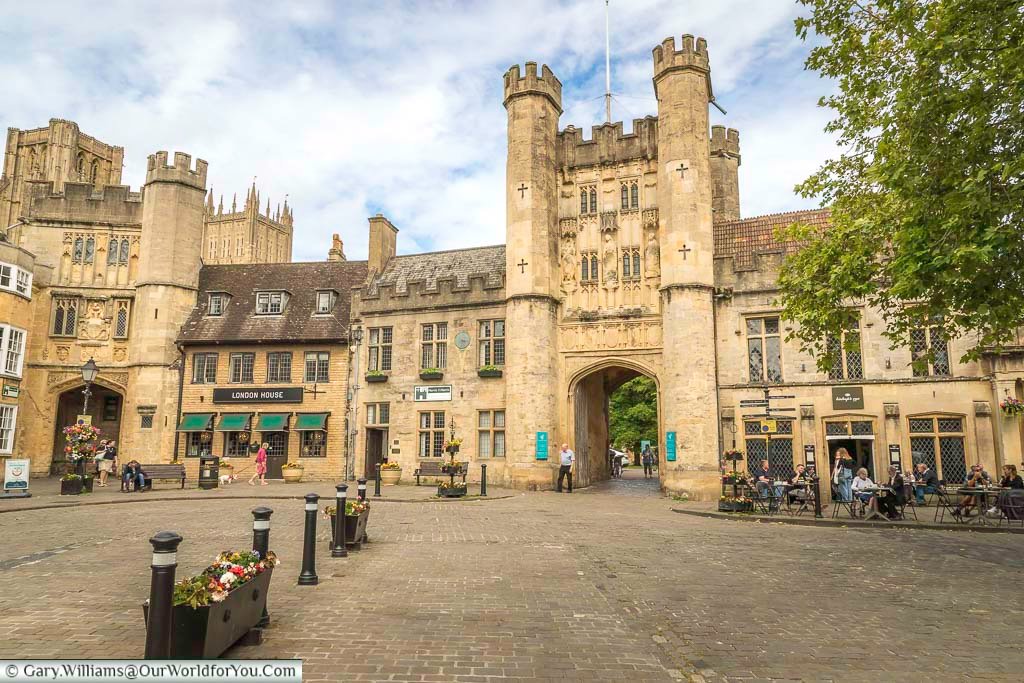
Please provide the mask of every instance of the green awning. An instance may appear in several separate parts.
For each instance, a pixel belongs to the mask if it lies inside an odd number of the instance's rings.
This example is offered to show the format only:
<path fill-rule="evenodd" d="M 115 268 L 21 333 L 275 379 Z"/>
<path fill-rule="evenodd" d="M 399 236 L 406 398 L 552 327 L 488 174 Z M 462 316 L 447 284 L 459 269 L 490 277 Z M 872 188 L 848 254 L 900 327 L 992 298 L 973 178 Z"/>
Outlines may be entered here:
<path fill-rule="evenodd" d="M 288 420 L 291 413 L 263 413 L 259 415 L 255 429 L 256 431 L 265 432 L 272 432 L 287 430 Z"/>
<path fill-rule="evenodd" d="M 294 429 L 298 431 L 326 431 L 325 422 L 330 413 L 310 413 L 308 414 L 298 414 Z"/>
<path fill-rule="evenodd" d="M 183 432 L 196 432 L 205 431 L 209 429 L 215 413 L 193 413 L 191 414 L 184 414 L 177 430 Z"/>
<path fill-rule="evenodd" d="M 222 414 L 219 422 L 215 431 L 225 431 L 229 432 L 238 431 L 247 431 L 252 413 L 230 413 L 226 414 Z"/>

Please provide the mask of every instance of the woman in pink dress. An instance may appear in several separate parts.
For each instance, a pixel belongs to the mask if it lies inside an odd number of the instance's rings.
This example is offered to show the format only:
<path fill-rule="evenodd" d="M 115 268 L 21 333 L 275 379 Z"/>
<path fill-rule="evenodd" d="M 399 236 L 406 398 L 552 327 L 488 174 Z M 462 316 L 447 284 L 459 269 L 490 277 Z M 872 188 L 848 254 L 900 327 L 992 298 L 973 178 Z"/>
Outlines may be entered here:
<path fill-rule="evenodd" d="M 251 485 L 255 485 L 254 480 L 258 477 L 261 485 L 267 485 L 265 478 L 267 470 L 267 450 L 270 444 L 266 443 L 262 443 L 256 455 L 256 470 L 248 482 Z"/>

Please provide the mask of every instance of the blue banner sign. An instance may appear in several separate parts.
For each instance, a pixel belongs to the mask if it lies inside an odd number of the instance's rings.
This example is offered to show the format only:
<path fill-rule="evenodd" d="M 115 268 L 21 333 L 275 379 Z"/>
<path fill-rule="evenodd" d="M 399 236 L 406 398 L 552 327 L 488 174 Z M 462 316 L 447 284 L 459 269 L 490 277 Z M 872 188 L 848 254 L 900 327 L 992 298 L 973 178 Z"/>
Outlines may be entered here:
<path fill-rule="evenodd" d="M 548 433 L 543 431 L 538 431 L 536 434 L 536 460 L 548 460 Z"/>
<path fill-rule="evenodd" d="M 676 432 L 670 431 L 666 433 L 666 461 L 672 462 L 676 460 Z"/>

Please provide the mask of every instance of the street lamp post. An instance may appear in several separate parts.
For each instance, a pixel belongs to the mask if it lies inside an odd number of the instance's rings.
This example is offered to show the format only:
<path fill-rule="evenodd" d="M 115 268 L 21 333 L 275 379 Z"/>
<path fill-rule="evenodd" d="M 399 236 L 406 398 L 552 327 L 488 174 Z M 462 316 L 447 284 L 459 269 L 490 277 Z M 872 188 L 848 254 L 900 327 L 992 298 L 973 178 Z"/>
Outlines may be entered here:
<path fill-rule="evenodd" d="M 353 350 L 353 363 L 352 380 L 349 395 L 348 442 L 344 477 L 347 481 L 355 478 L 354 470 L 355 449 L 357 430 L 357 410 L 360 373 L 359 369 L 360 345 L 363 338 L 363 328 L 357 325 L 350 329 L 350 340 Z"/>
<path fill-rule="evenodd" d="M 83 391 L 83 404 L 82 415 L 88 415 L 88 405 L 91 394 L 91 385 L 98 373 L 99 368 L 93 358 L 91 357 L 80 369 L 83 381 L 85 382 L 85 387 Z M 85 465 L 84 458 L 80 457 L 75 465 L 79 475 L 84 477 L 85 473 Z"/>

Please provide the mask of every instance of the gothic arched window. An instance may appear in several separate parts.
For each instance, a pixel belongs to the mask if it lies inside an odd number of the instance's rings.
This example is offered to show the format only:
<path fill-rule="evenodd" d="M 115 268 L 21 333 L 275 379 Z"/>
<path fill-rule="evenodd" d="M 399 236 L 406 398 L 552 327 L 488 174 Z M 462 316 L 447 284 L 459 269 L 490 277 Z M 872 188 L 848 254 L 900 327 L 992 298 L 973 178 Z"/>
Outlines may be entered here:
<path fill-rule="evenodd" d="M 622 260 L 622 275 L 623 279 L 630 278 L 630 255 L 628 251 L 623 253 Z"/>
<path fill-rule="evenodd" d="M 589 273 L 588 256 L 583 254 L 582 259 L 582 263 L 581 280 L 585 281 L 589 279 Z"/>
<path fill-rule="evenodd" d="M 84 263 L 88 264 L 92 263 L 94 259 L 95 247 L 95 240 L 91 237 L 85 241 Z"/>
<path fill-rule="evenodd" d="M 585 189 L 580 191 L 580 214 L 587 214 L 587 192 Z"/>
<path fill-rule="evenodd" d="M 633 262 L 633 278 L 639 278 L 641 273 L 640 264 L 640 255 L 639 248 L 633 252 L 632 260 Z"/>
<path fill-rule="evenodd" d="M 84 240 L 80 236 L 74 240 L 74 244 L 72 260 L 75 263 L 81 263 L 83 256 Z"/>
<path fill-rule="evenodd" d="M 107 265 L 112 265 L 116 264 L 118 255 L 119 241 L 113 238 L 109 240 L 108 247 L 107 259 L 106 261 Z"/>
<path fill-rule="evenodd" d="M 128 238 L 121 239 L 119 258 L 119 262 L 123 264 L 127 263 L 129 259 L 129 253 L 130 247 Z"/>
<path fill-rule="evenodd" d="M 632 183 L 631 188 L 631 208 L 638 208 L 639 201 L 638 194 L 638 183 Z"/>
<path fill-rule="evenodd" d="M 590 198 L 590 213 L 597 213 L 597 196 L 596 189 L 591 188 L 589 192 Z"/>
<path fill-rule="evenodd" d="M 596 255 L 592 255 L 590 260 L 591 272 L 591 279 L 596 281 L 598 278 L 598 259 Z"/>
<path fill-rule="evenodd" d="M 624 210 L 629 208 L 629 189 L 626 184 L 622 184 L 621 189 L 621 208 Z"/>
<path fill-rule="evenodd" d="M 98 161 L 94 160 L 91 165 L 90 172 L 90 181 L 94 184 L 96 183 L 98 176 Z"/>
<path fill-rule="evenodd" d="M 85 160 L 84 156 L 80 153 L 77 158 L 77 166 L 78 180 L 84 180 L 85 176 Z"/>

